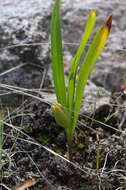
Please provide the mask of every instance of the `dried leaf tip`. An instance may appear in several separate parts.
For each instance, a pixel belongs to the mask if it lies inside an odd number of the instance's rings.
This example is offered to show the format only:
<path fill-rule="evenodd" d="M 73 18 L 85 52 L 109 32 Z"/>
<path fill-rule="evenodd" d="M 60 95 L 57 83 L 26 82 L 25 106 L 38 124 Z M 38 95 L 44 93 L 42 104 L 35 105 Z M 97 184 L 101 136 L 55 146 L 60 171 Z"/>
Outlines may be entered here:
<path fill-rule="evenodd" d="M 110 31 L 112 23 L 112 15 L 110 15 L 107 19 L 105 23 L 105 25 L 109 30 Z"/>

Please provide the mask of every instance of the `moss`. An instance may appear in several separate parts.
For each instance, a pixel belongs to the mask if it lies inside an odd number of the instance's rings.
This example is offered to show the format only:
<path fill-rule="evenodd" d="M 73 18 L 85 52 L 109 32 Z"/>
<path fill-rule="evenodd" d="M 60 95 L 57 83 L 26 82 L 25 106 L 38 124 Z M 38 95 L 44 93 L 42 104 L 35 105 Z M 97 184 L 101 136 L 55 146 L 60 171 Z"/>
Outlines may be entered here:
<path fill-rule="evenodd" d="M 83 143 L 79 143 L 77 147 L 78 151 L 81 153 L 83 150 L 85 146 Z"/>

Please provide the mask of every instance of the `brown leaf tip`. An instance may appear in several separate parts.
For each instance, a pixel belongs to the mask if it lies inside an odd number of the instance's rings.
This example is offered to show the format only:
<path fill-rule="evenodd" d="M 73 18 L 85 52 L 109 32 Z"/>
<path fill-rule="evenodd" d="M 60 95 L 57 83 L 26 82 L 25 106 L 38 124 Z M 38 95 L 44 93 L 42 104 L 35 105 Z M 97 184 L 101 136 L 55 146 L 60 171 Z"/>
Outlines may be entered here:
<path fill-rule="evenodd" d="M 110 30 L 112 23 L 112 15 L 110 15 L 107 19 L 105 24 L 109 29 Z"/>

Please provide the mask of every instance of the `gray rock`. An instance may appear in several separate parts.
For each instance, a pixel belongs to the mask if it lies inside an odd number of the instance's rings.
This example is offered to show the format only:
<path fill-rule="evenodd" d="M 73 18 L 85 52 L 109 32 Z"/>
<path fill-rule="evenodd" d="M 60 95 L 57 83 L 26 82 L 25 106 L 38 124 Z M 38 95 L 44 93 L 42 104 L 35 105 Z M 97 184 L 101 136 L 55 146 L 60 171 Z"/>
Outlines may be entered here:
<path fill-rule="evenodd" d="M 92 81 L 95 82 L 96 85 L 102 86 L 108 90 L 112 92 L 116 92 L 121 91 L 124 87 L 125 89 L 126 71 L 125 56 L 125 52 L 117 51 L 113 51 L 105 49 L 98 61 L 95 67 L 95 68 L 92 73 L 91 76 Z"/>
<path fill-rule="evenodd" d="M 29 2 L 26 0 L 21 1 L 17 0 L 12 3 L 10 0 L 5 0 L 0 2 L 0 82 L 6 84 L 26 88 L 39 88 L 42 78 L 43 74 L 48 68 L 50 61 L 50 49 L 48 41 L 49 41 L 49 36 L 51 13 L 51 0 L 50 2 L 43 0 L 30 0 Z M 3 97 L 3 102 L 6 102 L 8 105 L 8 102 L 12 101 L 12 104 L 18 101 L 17 96 L 6 95 L 1 97 Z M 43 79 L 45 79 L 44 85 L 48 87 L 49 81 L 49 77 L 47 76 Z M 3 89 L 4 88 L 0 89 L 0 93 L 2 93 Z"/>
<path fill-rule="evenodd" d="M 3 1 L 1 6 L 2 10 L 0 14 L 1 19 L 0 22 L 0 45 L 1 55 L 0 59 L 1 65 L 1 69 L 10 68 L 11 66 L 15 66 L 16 63 L 19 64 L 23 62 L 29 63 L 42 64 L 47 64 L 49 61 L 49 44 L 35 45 L 33 43 L 43 43 L 47 42 L 49 38 L 50 20 L 51 16 L 51 12 L 50 3 L 44 3 L 44 0 L 40 0 L 32 1 L 32 0 L 28 3 L 26 0 L 20 1 L 16 1 L 12 4 L 10 0 L 6 0 L 4 1 Z M 12 46 L 16 44 L 20 45 L 17 47 L 8 48 L 8 46 Z M 12 57 L 14 61 L 16 58 L 15 65 L 12 60 L 12 59 Z M 8 59 L 11 63 L 11 65 L 7 63 Z M 5 64 L 2 63 L 3 59 L 5 60 Z M 34 45 L 29 46 L 31 42 Z M 28 46 L 22 45 L 24 44 L 28 44 Z M 47 4 L 49 6 L 44 6 Z M 6 57 L 7 54 L 7 59 Z"/>
<path fill-rule="evenodd" d="M 84 92 L 84 96 L 81 110 L 81 114 L 83 114 L 90 115 L 90 116 L 96 112 L 98 112 L 98 110 L 103 108 L 103 111 L 105 106 L 109 107 L 111 93 L 104 89 L 105 88 L 98 87 L 90 81 L 88 81 Z"/>

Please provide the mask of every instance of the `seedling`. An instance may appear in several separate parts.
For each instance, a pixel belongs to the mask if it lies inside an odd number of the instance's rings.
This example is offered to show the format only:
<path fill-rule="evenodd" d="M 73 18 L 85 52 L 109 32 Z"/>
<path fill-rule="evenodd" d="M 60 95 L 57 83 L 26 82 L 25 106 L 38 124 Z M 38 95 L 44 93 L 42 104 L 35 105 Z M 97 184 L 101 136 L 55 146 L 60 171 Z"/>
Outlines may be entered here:
<path fill-rule="evenodd" d="M 112 118 L 117 116 L 117 112 L 112 112 L 114 113 L 110 113 L 105 117 L 104 118 L 104 123 L 106 123 L 112 119 Z"/>
<path fill-rule="evenodd" d="M 71 159 L 72 153 L 72 143 L 76 125 L 77 123 L 81 105 L 82 100 L 85 86 L 89 75 L 91 71 L 107 40 L 110 30 L 112 22 L 112 16 L 109 16 L 105 23 L 101 27 L 96 34 L 83 61 L 78 77 L 77 77 L 78 66 L 82 57 L 85 47 L 90 37 L 94 27 L 96 18 L 96 14 L 94 10 L 91 10 L 86 25 L 84 34 L 81 41 L 80 45 L 74 58 L 72 64 L 69 75 L 68 90 L 66 91 L 64 72 L 63 60 L 62 45 L 61 19 L 60 10 L 60 0 L 55 0 L 54 6 L 52 14 L 51 27 L 51 46 L 52 62 L 53 78 L 56 95 L 57 101 L 56 103 L 52 105 L 51 109 L 55 118 L 57 124 L 65 129 L 66 134 L 67 138 L 68 147 L 69 159 Z"/>

